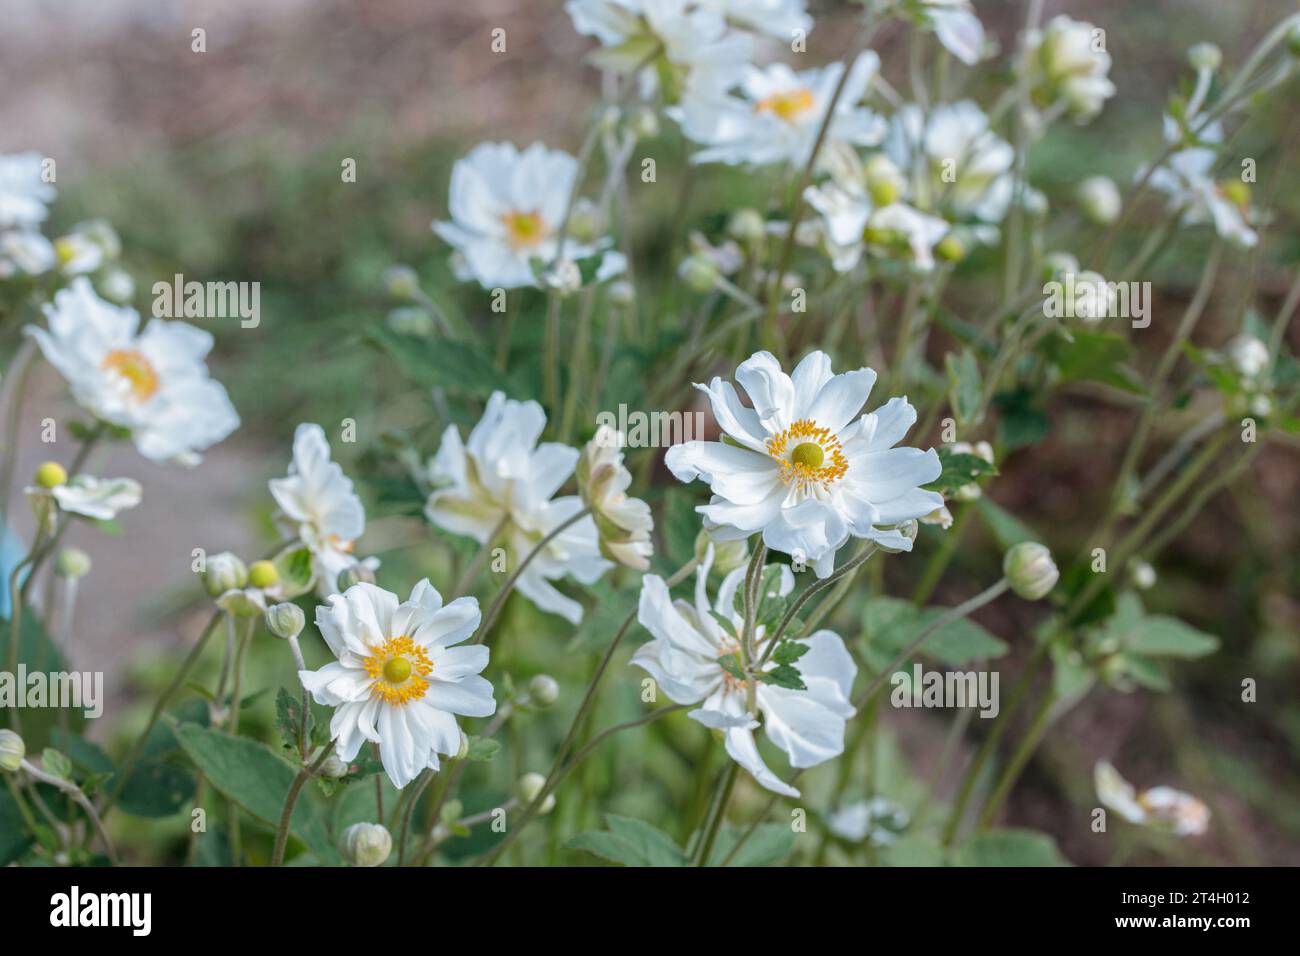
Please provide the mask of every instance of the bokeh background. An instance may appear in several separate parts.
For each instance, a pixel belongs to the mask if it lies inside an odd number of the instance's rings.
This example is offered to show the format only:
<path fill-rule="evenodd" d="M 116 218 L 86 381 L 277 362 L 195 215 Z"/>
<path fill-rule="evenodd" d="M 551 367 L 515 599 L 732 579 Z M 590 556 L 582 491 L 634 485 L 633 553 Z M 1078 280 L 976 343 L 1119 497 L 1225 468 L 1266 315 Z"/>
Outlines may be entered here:
<path fill-rule="evenodd" d="M 132 726 L 205 614 L 189 565 L 193 547 L 256 554 L 273 541 L 265 479 L 284 471 L 294 424 L 356 418 L 363 440 L 335 451 L 368 498 L 368 550 L 381 552 L 398 591 L 421 573 L 447 574 L 464 549 L 438 553 L 376 436 L 399 429 L 434 450 L 426 390 L 404 379 L 365 338 L 389 310 L 380 275 L 394 261 L 415 265 L 432 294 L 457 317 L 490 328 L 486 298 L 450 282 L 446 251 L 428 227 L 444 215 L 451 162 L 484 138 L 576 149 L 600 84 L 559 1 L 504 0 L 0 0 L 0 153 L 34 149 L 58 159 L 59 191 L 49 235 L 89 217 L 107 217 L 120 231 L 140 310 L 148 312 L 152 282 L 171 278 L 261 282 L 262 326 L 215 321 L 214 374 L 226 384 L 245 424 L 193 471 L 156 467 L 117 447 L 98 471 L 139 477 L 145 502 L 124 518 L 125 539 L 77 531 L 94 560 L 70 656 L 77 667 L 106 670 L 113 699 L 107 718 L 87 733 L 104 741 Z M 1074 863 L 1105 863 L 1115 847 L 1087 832 L 1093 761 L 1108 756 L 1136 783 L 1178 785 L 1208 800 L 1216 821 L 1200 841 L 1137 850 L 1132 862 L 1300 864 L 1300 448 L 1269 447 L 1233 489 L 1217 497 L 1158 564 L 1159 583 L 1145 601 L 1223 639 L 1219 654 L 1176 670 L 1171 694 L 1096 692 L 1054 729 L 1005 810 L 1008 823 L 1049 831 Z M 1118 95 L 1089 128 L 1058 127 L 1033 156 L 1030 180 L 1056 203 L 1086 173 L 1104 173 L 1123 183 L 1159 147 L 1159 115 L 1169 91 L 1186 82 L 1185 49 L 1210 38 L 1233 64 L 1294 4 L 1283 0 L 1048 0 L 1047 16 L 1061 11 L 1106 26 Z M 1070 554 L 1084 548 L 1131 427 L 1132 413 L 1081 390 L 1056 401 L 1046 442 L 1009 462 L 991 492 L 995 499 Z M 1197 340 L 1220 345 L 1236 332 L 1253 283 L 1256 305 L 1271 316 L 1300 259 L 1294 172 L 1270 179 L 1279 161 L 1297 169 L 1295 103 L 1281 96 L 1257 110 L 1240 141 L 1242 155 L 1256 155 L 1279 217 L 1264 251 L 1222 277 Z M 705 738 L 673 723 L 622 739 L 618 753 L 592 764 L 558 813 L 568 834 L 597 825 L 603 809 L 640 816 L 679 834 L 690 821 L 666 817 L 664 807 L 693 786 Z M 963 753 L 936 767 L 951 714 L 885 710 L 877 747 L 877 788 L 905 797 L 914 778 L 954 781 Z M 596 613 L 576 638 L 512 605 L 515 626 L 532 628 L 532 640 L 514 640 L 493 662 L 521 674 L 554 672 L 575 698 L 606 617 Z M 1199 274 L 1205 239 L 1188 238 L 1157 266 L 1153 354 Z M 635 239 L 643 275 L 671 277 L 674 208 L 649 193 L 635 198 Z M 716 225 L 730 206 L 766 194 L 743 178 L 704 170 L 690 202 L 693 221 Z M 935 594 L 949 604 L 984 586 L 997 548 L 972 535 Z M 814 1 L 808 60 L 825 63 L 843 54 L 853 4 Z M 1014 648 L 1002 665 L 1005 688 L 1042 611 L 1001 601 L 979 619 Z M 69 410 L 58 379 L 38 377 L 18 475 L 42 460 L 36 421 Z M 978 0 L 984 24 L 1008 49 L 1023 14 L 1021 2 Z M 511 760 L 529 770 L 549 765 L 547 740 L 568 726 L 563 705 Z M 638 406 L 644 365 L 631 362 L 602 407 Z M 666 180 L 681 166 L 683 148 L 673 129 L 648 144 Z M 898 23 L 882 31 L 876 45 L 891 76 L 906 44 Z M 983 299 L 958 277 L 945 296 L 953 312 L 982 311 Z M 537 304 L 522 297 L 516 348 L 538 341 Z M 609 695 L 599 723 L 637 706 L 631 678 Z M 275 647 L 254 648 L 264 674 L 291 677 Z M 1239 702 L 1242 677 L 1259 681 L 1259 703 Z M 919 566 L 893 561 L 899 594 Z M 507 29 L 507 53 L 489 53 L 490 30 Z M 737 814 L 762 805 L 758 792 L 741 790 Z M 190 52 L 193 28 L 207 30 L 207 53 Z M 342 159 L 356 159 L 357 182 L 340 182 Z M 652 501 L 672 481 L 656 469 Z M 1196 409 L 1162 427 L 1184 429 Z M 672 400 L 693 401 L 685 381 Z M 17 330 L 1 329 L 7 351 Z M 553 847 L 549 859 L 577 859 Z"/>

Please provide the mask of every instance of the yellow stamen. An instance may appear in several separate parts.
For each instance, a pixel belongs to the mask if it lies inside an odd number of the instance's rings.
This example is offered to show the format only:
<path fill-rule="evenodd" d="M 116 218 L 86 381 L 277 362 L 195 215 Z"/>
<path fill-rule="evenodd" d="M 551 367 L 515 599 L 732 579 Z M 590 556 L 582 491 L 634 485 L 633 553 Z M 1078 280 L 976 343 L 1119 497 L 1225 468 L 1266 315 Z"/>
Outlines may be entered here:
<path fill-rule="evenodd" d="M 540 213 L 534 210 L 529 212 L 511 211 L 505 214 L 502 218 L 507 230 L 507 240 L 512 247 L 517 249 L 535 246 L 544 240 L 548 233 L 548 228 Z"/>
<path fill-rule="evenodd" d="M 371 694 L 391 705 L 400 706 L 422 698 L 429 687 L 429 682 L 425 679 L 433 671 L 433 665 L 423 648 L 415 644 L 411 637 L 405 635 L 387 639 L 383 644 L 371 647 L 371 656 L 365 659 L 364 666 L 368 674 L 373 680 Z"/>
<path fill-rule="evenodd" d="M 842 446 L 835 434 L 808 418 L 793 423 L 789 428 L 767 441 L 767 451 L 780 465 L 780 479 L 788 484 L 793 482 L 801 486 L 816 484 L 826 487 L 844 476 L 848 468 L 848 462 L 843 453 Z"/>
<path fill-rule="evenodd" d="M 755 112 L 770 112 L 786 122 L 793 124 L 804 114 L 813 109 L 815 104 L 812 90 L 805 88 L 775 93 L 757 102 L 755 106 Z"/>
<path fill-rule="evenodd" d="M 158 374 L 150 362 L 140 351 L 133 349 L 114 349 L 107 354 L 102 363 L 102 368 L 120 375 L 128 381 L 132 396 L 139 402 L 144 402 L 156 393 L 160 384 Z"/>

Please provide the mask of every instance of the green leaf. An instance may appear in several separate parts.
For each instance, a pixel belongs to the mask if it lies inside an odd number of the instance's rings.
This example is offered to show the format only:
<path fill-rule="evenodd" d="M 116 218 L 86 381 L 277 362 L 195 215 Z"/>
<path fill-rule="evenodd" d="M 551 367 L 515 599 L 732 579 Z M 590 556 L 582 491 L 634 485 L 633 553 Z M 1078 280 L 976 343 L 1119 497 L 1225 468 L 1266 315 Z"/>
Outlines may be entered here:
<path fill-rule="evenodd" d="M 798 660 L 810 650 L 810 645 L 805 642 L 786 640 L 782 640 L 774 650 L 772 658 L 777 664 L 792 664 Z"/>
<path fill-rule="evenodd" d="M 937 867 L 945 865 L 946 857 L 943 847 L 933 840 L 915 835 L 907 835 L 899 838 L 882 850 L 882 857 L 886 865 L 894 867 Z"/>
<path fill-rule="evenodd" d="M 944 447 L 937 452 L 942 468 L 941 475 L 924 488 L 938 492 L 946 496 L 982 477 L 997 474 L 997 469 L 990 463 L 977 455 L 956 452 Z"/>
<path fill-rule="evenodd" d="M 213 787 L 269 826 L 277 826 L 290 787 L 297 773 L 296 769 L 265 745 L 249 739 L 233 736 L 192 724 L 180 724 L 175 729 L 175 734 L 185 752 L 199 768 Z M 337 860 L 337 853 L 310 802 L 304 798 L 297 801 L 291 820 L 291 829 L 321 860 Z"/>
<path fill-rule="evenodd" d="M 978 363 L 973 352 L 969 349 L 964 349 L 959 357 L 951 352 L 946 356 L 945 365 L 949 380 L 949 401 L 958 423 L 963 425 L 972 423 L 978 413 L 982 395 L 982 383 Z"/>
<path fill-rule="evenodd" d="M 1030 528 L 1009 512 L 998 505 L 985 495 L 973 502 L 976 512 L 984 522 L 1002 550 L 1008 549 L 1014 545 L 1026 541 L 1037 541 L 1041 538 Z"/>
<path fill-rule="evenodd" d="M 494 390 L 511 391 L 506 380 L 491 360 L 464 344 L 441 337 L 428 338 L 400 335 L 382 326 L 376 326 L 368 331 L 367 338 L 391 356 L 407 379 L 421 386 L 448 388 L 472 397 L 487 398 Z"/>
<path fill-rule="evenodd" d="M 117 804 L 122 811 L 133 816 L 155 819 L 173 816 L 191 801 L 196 789 L 196 778 L 188 768 L 171 761 L 150 759 L 137 763 L 122 789 Z M 111 791 L 115 784 L 111 782 L 105 786 Z"/>
<path fill-rule="evenodd" d="M 1186 659 L 1193 659 L 1213 653 L 1218 649 L 1220 643 L 1217 637 L 1198 630 L 1176 618 L 1160 615 L 1151 615 L 1144 618 L 1139 628 L 1127 638 L 1126 648 L 1130 652 L 1147 657 L 1168 657 Z"/>
<path fill-rule="evenodd" d="M 1063 381 L 1094 381 L 1137 394 L 1145 394 L 1146 390 L 1141 381 L 1129 364 L 1133 356 L 1133 348 L 1127 340 L 1116 333 L 1083 329 L 1072 330 L 1072 341 L 1060 337 L 1053 339 L 1049 348 L 1049 354 L 1059 369 Z"/>
<path fill-rule="evenodd" d="M 758 679 L 764 683 L 792 690 L 807 690 L 806 685 L 802 679 L 800 672 L 790 664 L 783 664 L 775 667 L 758 675 Z"/>
<path fill-rule="evenodd" d="M 607 831 L 592 831 L 575 836 L 564 845 L 568 849 L 586 851 L 611 862 L 627 866 L 672 867 L 686 866 L 687 855 L 678 847 L 669 835 L 643 821 L 611 814 L 606 814 Z"/>
<path fill-rule="evenodd" d="M 0 786 L 0 866 L 6 866 L 22 857 L 33 842 L 33 836 L 26 831 L 26 825 L 20 809 L 8 787 Z"/>
<path fill-rule="evenodd" d="M 764 567 L 758 587 L 758 605 L 755 616 L 755 626 L 764 626 L 770 634 L 781 620 L 788 603 L 787 598 L 780 594 L 781 581 L 784 576 L 783 565 L 773 564 Z M 745 611 L 744 605 L 745 597 L 743 584 L 737 588 L 734 600 L 734 611 L 743 618 Z"/>
<path fill-rule="evenodd" d="M 929 626 L 949 609 L 936 606 L 918 609 L 906 600 L 889 597 L 876 597 L 867 602 L 864 618 L 864 627 L 867 639 L 866 656 L 869 664 L 878 669 L 885 667 Z M 919 651 L 945 665 L 960 666 L 974 660 L 1000 657 L 1007 652 L 1007 644 L 970 619 L 961 619 L 941 628 L 925 640 Z"/>
<path fill-rule="evenodd" d="M 780 823 L 770 823 L 759 826 L 752 835 L 728 862 L 727 866 L 742 867 L 757 867 L 773 865 L 782 861 L 793 851 L 796 835 L 789 825 Z M 744 832 L 725 825 L 719 832 L 710 855 L 709 866 L 720 866 L 728 857 Z"/>
<path fill-rule="evenodd" d="M 980 833 L 958 849 L 955 859 L 956 865 L 972 867 L 1050 867 L 1067 865 L 1050 836 L 1035 831 L 1008 828 Z"/>
<path fill-rule="evenodd" d="M 681 567 L 694 556 L 695 542 L 700 529 L 700 517 L 694 510 L 697 502 L 693 493 L 685 487 L 674 487 L 664 494 L 662 534 L 666 553 L 673 567 Z"/>
<path fill-rule="evenodd" d="M 300 697 L 292 694 L 284 687 L 277 689 L 275 725 L 285 749 L 295 753 L 298 751 L 302 717 L 302 701 Z M 311 732 L 314 728 L 314 716 L 308 708 L 307 717 L 308 740 L 311 740 Z"/>
<path fill-rule="evenodd" d="M 485 762 L 491 760 L 501 748 L 501 743 L 493 739 L 470 735 L 466 759 L 475 762 Z"/>
<path fill-rule="evenodd" d="M 1046 437 L 1051 427 L 1050 419 L 1040 408 L 1033 404 L 1032 392 L 1023 389 L 996 395 L 993 402 L 998 408 L 1000 442 L 1006 452 L 1036 444 Z"/>
<path fill-rule="evenodd" d="M 46 772 L 68 782 L 72 779 L 72 762 L 67 756 L 56 749 L 51 747 L 45 747 L 42 753 L 42 767 Z"/>
<path fill-rule="evenodd" d="M 739 662 L 738 656 L 734 654 L 729 654 L 718 658 L 717 663 L 731 676 L 737 680 L 742 681 L 746 679 Z"/>

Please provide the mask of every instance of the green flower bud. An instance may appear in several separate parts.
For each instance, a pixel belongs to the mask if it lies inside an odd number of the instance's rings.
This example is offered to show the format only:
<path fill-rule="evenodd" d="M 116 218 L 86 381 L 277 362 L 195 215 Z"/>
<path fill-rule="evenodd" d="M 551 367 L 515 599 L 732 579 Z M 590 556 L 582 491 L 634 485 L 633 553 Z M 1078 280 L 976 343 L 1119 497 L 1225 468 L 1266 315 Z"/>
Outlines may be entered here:
<path fill-rule="evenodd" d="M 385 320 L 387 325 L 390 330 L 400 335 L 408 335 L 418 337 L 430 337 L 436 330 L 436 325 L 433 319 L 426 310 L 418 306 L 404 306 L 389 311 Z"/>
<path fill-rule="evenodd" d="M 744 244 L 755 244 L 760 242 L 766 237 L 766 224 L 762 215 L 757 210 L 750 208 L 741 208 L 733 213 L 728 223 L 727 232 L 731 237 Z"/>
<path fill-rule="evenodd" d="M 80 549 L 72 547 L 62 548 L 56 559 L 56 573 L 63 578 L 71 580 L 79 579 L 89 573 L 92 566 L 90 556 Z"/>
<path fill-rule="evenodd" d="M 1192 67 L 1197 70 L 1207 70 L 1212 72 L 1218 69 L 1222 62 L 1222 53 L 1219 47 L 1213 43 L 1207 42 L 1194 44 L 1188 51 L 1188 58 Z"/>
<path fill-rule="evenodd" d="M 522 775 L 517 784 L 517 793 L 520 800 L 525 806 L 530 805 L 541 794 L 546 782 L 545 776 L 536 772 L 532 772 Z M 544 816 L 555 807 L 555 798 L 553 794 L 549 794 L 542 802 L 537 811 Z"/>
<path fill-rule="evenodd" d="M 301 608 L 290 602 L 284 602 L 272 606 L 266 611 L 265 618 L 267 626 L 271 633 L 280 638 L 287 639 L 296 638 L 302 631 L 305 625 L 305 615 Z"/>
<path fill-rule="evenodd" d="M 702 294 L 710 291 L 715 287 L 719 272 L 716 264 L 706 256 L 700 255 L 690 255 L 683 260 L 678 269 L 678 275 L 691 291 Z"/>
<path fill-rule="evenodd" d="M 1022 542 L 1015 545 L 1006 552 L 1003 565 L 1004 574 L 1014 592 L 1027 600 L 1038 600 L 1050 592 L 1059 578 L 1059 572 L 1048 549 L 1037 542 Z"/>
<path fill-rule="evenodd" d="M 248 582 L 253 588 L 265 589 L 273 586 L 279 582 L 279 575 L 274 563 L 268 560 L 259 560 L 250 565 L 248 571 Z"/>
<path fill-rule="evenodd" d="M 439 815 L 441 822 L 449 825 L 460 819 L 463 814 L 464 807 L 462 802 L 458 799 L 451 799 L 445 803 Z"/>
<path fill-rule="evenodd" d="M 551 676 L 544 674 L 538 674 L 531 679 L 528 686 L 528 696 L 531 703 L 540 708 L 549 707 L 555 703 L 559 695 L 559 686 L 557 681 Z"/>
<path fill-rule="evenodd" d="M 357 823 L 347 828 L 344 834 L 344 855 L 353 866 L 364 867 L 378 867 L 385 863 L 392 851 L 392 839 L 387 829 L 382 825 L 371 823 Z"/>
<path fill-rule="evenodd" d="M 210 596 L 217 597 L 230 590 L 242 588 L 248 583 L 248 569 L 239 557 L 229 552 L 222 552 L 207 559 L 203 576 L 206 589 Z"/>
<path fill-rule="evenodd" d="M 383 277 L 384 286 L 389 296 L 398 301 L 408 301 L 416 298 L 420 292 L 420 284 L 418 274 L 409 266 L 399 264 L 392 266 L 385 270 Z"/>
<path fill-rule="evenodd" d="M 344 761 L 335 753 L 331 753 L 321 766 L 319 773 L 323 776 L 328 778 L 337 779 L 344 777 L 350 772 L 350 767 L 348 763 Z"/>
<path fill-rule="evenodd" d="M 18 770 L 25 756 L 25 745 L 23 739 L 14 731 L 7 729 L 0 729 L 0 769 L 10 772 L 14 772 Z"/>
<path fill-rule="evenodd" d="M 956 235 L 950 233 L 937 244 L 935 250 L 941 259 L 953 263 L 961 261 L 964 257 L 966 252 L 964 244 Z"/>

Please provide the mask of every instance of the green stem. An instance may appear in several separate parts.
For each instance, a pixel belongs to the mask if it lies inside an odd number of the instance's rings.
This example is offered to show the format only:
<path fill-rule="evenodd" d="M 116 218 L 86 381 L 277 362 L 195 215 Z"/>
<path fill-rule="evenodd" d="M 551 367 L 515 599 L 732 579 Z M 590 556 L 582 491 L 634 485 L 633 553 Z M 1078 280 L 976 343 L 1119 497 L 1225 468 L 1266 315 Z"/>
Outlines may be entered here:
<path fill-rule="evenodd" d="M 1036 709 L 1029 729 L 1011 759 L 1004 768 L 987 801 L 979 818 L 978 829 L 987 828 L 1033 753 L 1047 728 L 1052 707 L 1056 699 L 1056 693 L 1050 689 L 1045 692 Z"/>
<path fill-rule="evenodd" d="M 738 775 L 739 765 L 733 759 L 729 764 L 720 785 L 716 802 L 711 818 L 701 838 L 695 862 L 696 867 L 707 866 L 714 845 L 723 821 Z"/>
<path fill-rule="evenodd" d="M 334 750 L 334 742 L 331 740 L 311 766 L 302 769 L 295 777 L 286 796 L 277 829 L 271 864 L 272 867 L 280 867 L 283 863 L 293 810 L 303 787 L 309 779 L 317 773 Z"/>

